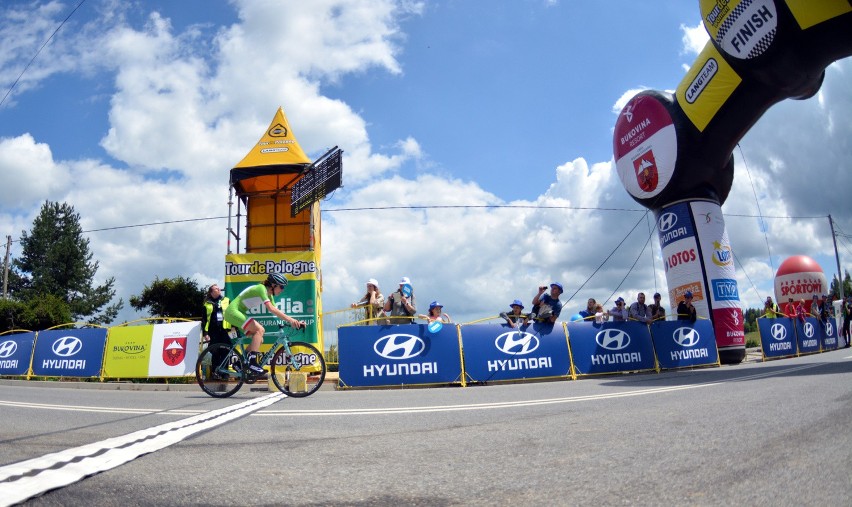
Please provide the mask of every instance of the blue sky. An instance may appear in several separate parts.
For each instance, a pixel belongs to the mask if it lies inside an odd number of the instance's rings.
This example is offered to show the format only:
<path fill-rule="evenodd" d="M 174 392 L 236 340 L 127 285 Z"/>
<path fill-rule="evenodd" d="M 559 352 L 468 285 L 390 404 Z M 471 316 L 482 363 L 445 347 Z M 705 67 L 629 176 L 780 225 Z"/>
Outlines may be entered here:
<path fill-rule="evenodd" d="M 603 301 L 615 293 L 633 301 L 638 290 L 663 292 L 665 285 L 656 238 L 643 250 L 650 231 L 646 223 L 631 233 L 642 212 L 534 209 L 538 206 L 640 209 L 621 187 L 612 164 L 612 130 L 620 107 L 640 89 L 674 90 L 705 41 L 696 2 L 664 1 L 367 1 L 188 0 L 131 2 L 86 0 L 38 56 L 0 107 L 0 170 L 7 182 L 0 191 L 0 231 L 17 239 L 46 199 L 69 202 L 82 214 L 84 230 L 226 215 L 228 170 L 256 143 L 279 106 L 283 106 L 297 138 L 312 158 L 337 145 L 344 149 L 344 185 L 323 206 L 323 271 L 325 308 L 342 308 L 360 296 L 366 278 L 377 278 L 388 293 L 402 275 L 412 277 L 421 306 L 438 298 L 458 321 L 471 320 L 498 313 L 514 298 L 530 301 L 538 284 L 559 279 L 573 296 L 566 313 L 580 308 L 589 296 Z M 810 100 L 776 104 L 741 141 L 733 192 L 725 205 L 744 306 L 756 306 L 771 291 L 774 269 L 790 254 L 816 257 L 830 278 L 836 271 L 827 219 L 770 219 L 765 237 L 754 218 L 734 216 L 762 214 L 781 217 L 833 215 L 842 233 L 852 233 L 850 121 L 852 64 L 847 59 L 829 67 L 822 91 Z M 189 276 L 204 284 L 222 280 L 226 222 L 213 221 L 94 232 L 89 235 L 101 277 L 115 276 L 120 298 L 139 293 L 154 277 Z M 6 1 L 0 9 L 0 83 L 4 95 L 45 41 L 79 2 Z M 525 206 L 519 209 L 497 208 L 334 212 L 338 208 L 427 205 Z M 852 263 L 852 242 L 840 237 L 841 262 Z M 624 245 L 597 270 L 626 235 Z"/>

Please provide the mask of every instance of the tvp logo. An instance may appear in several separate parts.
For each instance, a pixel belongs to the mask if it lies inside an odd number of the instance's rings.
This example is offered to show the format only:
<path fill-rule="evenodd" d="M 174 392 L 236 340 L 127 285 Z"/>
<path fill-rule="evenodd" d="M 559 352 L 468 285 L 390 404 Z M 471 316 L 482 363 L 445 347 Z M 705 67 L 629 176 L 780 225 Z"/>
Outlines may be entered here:
<path fill-rule="evenodd" d="M 630 342 L 630 336 L 625 332 L 618 329 L 607 329 L 597 333 L 595 339 L 596 343 L 603 348 L 608 350 L 615 351 L 621 350 L 629 346 Z"/>
<path fill-rule="evenodd" d="M 495 345 L 497 349 L 507 354 L 514 355 L 525 355 L 534 352 L 540 346 L 539 338 L 532 334 L 516 331 L 500 334 L 495 341 Z"/>
<path fill-rule="evenodd" d="M 773 339 L 777 341 L 782 341 L 786 339 L 787 335 L 787 330 L 785 326 L 781 324 L 776 323 L 771 326 L 770 330 L 770 334 Z"/>
<path fill-rule="evenodd" d="M 681 327 L 674 331 L 673 336 L 673 340 L 679 345 L 686 348 L 695 346 L 700 341 L 700 335 L 697 330 L 687 327 Z"/>
<path fill-rule="evenodd" d="M 374 350 L 378 355 L 387 359 L 402 360 L 409 359 L 423 353 L 426 347 L 424 341 L 420 338 L 416 336 L 405 334 L 393 334 L 380 337 L 374 344 Z"/>
<path fill-rule="evenodd" d="M 52 344 L 52 350 L 55 355 L 61 357 L 70 357 L 75 355 L 82 350 L 83 346 L 82 340 L 74 336 L 66 336 L 58 339 Z"/>

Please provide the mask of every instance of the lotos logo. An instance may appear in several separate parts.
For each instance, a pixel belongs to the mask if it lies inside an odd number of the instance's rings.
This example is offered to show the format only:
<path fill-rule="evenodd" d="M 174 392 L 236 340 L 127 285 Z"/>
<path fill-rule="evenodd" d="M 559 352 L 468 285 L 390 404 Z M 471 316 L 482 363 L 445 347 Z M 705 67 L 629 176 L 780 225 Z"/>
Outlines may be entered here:
<path fill-rule="evenodd" d="M 804 334 L 805 334 L 807 338 L 811 338 L 815 335 L 815 330 L 813 324 L 809 322 L 805 322 L 803 328 Z"/>
<path fill-rule="evenodd" d="M 700 341 L 700 335 L 695 329 L 687 327 L 681 327 L 674 331 L 673 336 L 674 341 L 679 345 L 683 347 L 693 347 Z"/>
<path fill-rule="evenodd" d="M 677 224 L 678 218 L 677 214 L 670 212 L 666 212 L 660 216 L 658 223 L 658 228 L 661 233 L 666 233 L 671 229 Z"/>
<path fill-rule="evenodd" d="M 664 269 L 667 273 L 669 269 L 687 263 L 696 261 L 697 256 L 695 248 L 690 249 L 677 252 L 669 256 L 664 259 Z"/>
<path fill-rule="evenodd" d="M 507 354 L 519 355 L 523 355 L 531 353 L 539 347 L 540 343 L 538 338 L 534 335 L 518 331 L 512 331 L 500 335 L 496 338 L 495 343 L 496 348 Z"/>
<path fill-rule="evenodd" d="M 16 341 L 12 340 L 8 340 L 0 344 L 0 359 L 8 358 L 15 354 L 18 346 Z"/>
<path fill-rule="evenodd" d="M 52 350 L 55 355 L 62 357 L 69 357 L 79 353 L 83 346 L 82 342 L 79 338 L 72 336 L 66 336 L 56 340 L 52 345 Z"/>
<path fill-rule="evenodd" d="M 389 359 L 400 360 L 407 359 L 422 354 L 425 350 L 425 344 L 423 340 L 416 336 L 405 334 L 394 334 L 381 337 L 374 344 L 374 351 L 380 356 Z"/>
<path fill-rule="evenodd" d="M 603 348 L 614 351 L 621 350 L 627 347 L 630 343 L 630 336 L 624 331 L 616 329 L 608 329 L 597 333 L 595 339 L 597 344 Z"/>
<path fill-rule="evenodd" d="M 732 251 L 729 245 L 723 245 L 716 240 L 713 244 L 714 251 L 712 257 L 712 262 L 718 266 L 722 267 L 731 265 L 733 262 L 733 256 Z"/>
<path fill-rule="evenodd" d="M 777 341 L 782 341 L 786 339 L 787 333 L 786 327 L 781 324 L 776 323 L 771 326 L 770 331 L 770 336 Z"/>

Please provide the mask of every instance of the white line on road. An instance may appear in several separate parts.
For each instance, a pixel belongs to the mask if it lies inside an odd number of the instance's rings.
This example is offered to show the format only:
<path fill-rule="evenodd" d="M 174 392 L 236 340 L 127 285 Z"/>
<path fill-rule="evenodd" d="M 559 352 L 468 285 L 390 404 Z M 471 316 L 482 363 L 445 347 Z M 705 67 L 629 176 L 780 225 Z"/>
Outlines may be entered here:
<path fill-rule="evenodd" d="M 0 505 L 7 506 L 21 502 L 50 490 L 69 485 L 86 477 L 117 467 L 138 457 L 170 446 L 194 434 L 223 424 L 269 406 L 286 396 L 281 393 L 275 393 L 235 405 L 117 437 L 0 467 Z"/>

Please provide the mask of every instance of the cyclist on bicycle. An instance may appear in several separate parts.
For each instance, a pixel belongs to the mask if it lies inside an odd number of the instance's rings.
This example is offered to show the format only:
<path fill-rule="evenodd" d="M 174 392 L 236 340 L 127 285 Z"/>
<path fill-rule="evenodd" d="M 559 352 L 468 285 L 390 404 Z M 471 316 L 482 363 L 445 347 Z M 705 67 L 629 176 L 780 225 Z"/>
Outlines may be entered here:
<path fill-rule="evenodd" d="M 287 315 L 274 306 L 274 298 L 282 293 L 288 284 L 287 278 L 281 274 L 276 273 L 268 275 L 264 282 L 246 288 L 232 301 L 225 311 L 224 317 L 227 322 L 235 326 L 239 326 L 247 336 L 251 338 L 251 342 L 248 348 L 249 372 L 254 376 L 264 376 L 265 371 L 258 361 L 260 347 L 263 342 L 264 327 L 252 317 L 247 317 L 245 313 L 262 305 L 271 313 L 290 324 L 290 326 L 297 329 L 306 325 L 306 324 Z"/>

